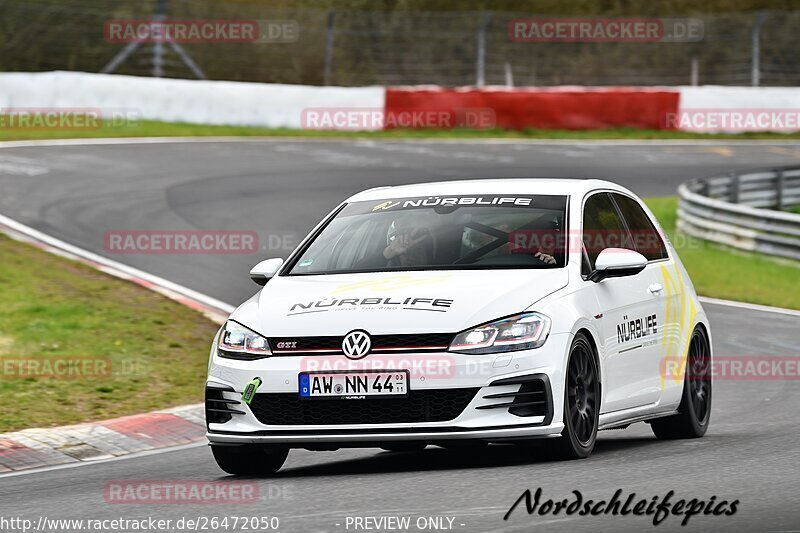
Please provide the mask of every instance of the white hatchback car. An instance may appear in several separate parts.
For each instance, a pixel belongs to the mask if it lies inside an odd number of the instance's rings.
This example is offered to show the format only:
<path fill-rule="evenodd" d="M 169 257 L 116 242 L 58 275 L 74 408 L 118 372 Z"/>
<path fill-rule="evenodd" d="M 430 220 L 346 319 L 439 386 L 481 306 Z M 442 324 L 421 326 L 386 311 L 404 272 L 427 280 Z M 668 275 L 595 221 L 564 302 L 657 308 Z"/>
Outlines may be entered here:
<path fill-rule="evenodd" d="M 352 196 L 330 213 L 285 261 L 270 258 L 254 267 L 250 276 L 264 288 L 236 309 L 213 341 L 206 390 L 207 435 L 219 467 L 232 474 L 269 474 L 281 468 L 291 447 L 315 450 L 375 446 L 394 451 L 422 449 L 429 443 L 445 447 L 542 440 L 542 448 L 571 459 L 589 456 L 599 431 L 646 420 L 659 438 L 702 437 L 709 424 L 711 400 L 711 339 L 708 321 L 681 262 L 647 207 L 630 190 L 603 180 L 497 179 L 432 183 L 371 189 Z"/>

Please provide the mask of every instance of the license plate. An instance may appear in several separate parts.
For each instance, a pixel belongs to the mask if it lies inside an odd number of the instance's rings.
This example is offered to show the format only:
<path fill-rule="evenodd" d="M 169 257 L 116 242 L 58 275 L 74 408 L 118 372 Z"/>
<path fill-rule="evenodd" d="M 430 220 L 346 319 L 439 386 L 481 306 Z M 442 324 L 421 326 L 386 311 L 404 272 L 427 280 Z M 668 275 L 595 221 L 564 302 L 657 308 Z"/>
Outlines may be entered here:
<path fill-rule="evenodd" d="M 396 371 L 356 372 L 311 372 L 299 374 L 299 390 L 300 398 L 317 399 L 359 399 L 381 397 L 400 397 L 408 395 L 409 377 L 409 370 L 394 370 Z"/>

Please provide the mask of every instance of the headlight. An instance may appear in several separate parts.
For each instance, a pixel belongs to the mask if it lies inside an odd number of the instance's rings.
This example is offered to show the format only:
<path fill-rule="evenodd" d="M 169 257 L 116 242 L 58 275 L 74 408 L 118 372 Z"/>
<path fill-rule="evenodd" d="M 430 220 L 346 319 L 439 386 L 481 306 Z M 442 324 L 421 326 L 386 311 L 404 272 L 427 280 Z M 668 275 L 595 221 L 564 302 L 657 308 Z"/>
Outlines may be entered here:
<path fill-rule="evenodd" d="M 226 323 L 219 337 L 218 350 L 218 356 L 236 359 L 255 359 L 272 355 L 267 339 L 260 335 L 236 322 L 229 320 Z"/>
<path fill-rule="evenodd" d="M 463 332 L 457 335 L 451 344 L 449 350 L 454 352 L 476 354 L 496 353 L 537 348 L 543 345 L 550 333 L 551 319 L 539 313 L 529 312 L 486 324 Z"/>

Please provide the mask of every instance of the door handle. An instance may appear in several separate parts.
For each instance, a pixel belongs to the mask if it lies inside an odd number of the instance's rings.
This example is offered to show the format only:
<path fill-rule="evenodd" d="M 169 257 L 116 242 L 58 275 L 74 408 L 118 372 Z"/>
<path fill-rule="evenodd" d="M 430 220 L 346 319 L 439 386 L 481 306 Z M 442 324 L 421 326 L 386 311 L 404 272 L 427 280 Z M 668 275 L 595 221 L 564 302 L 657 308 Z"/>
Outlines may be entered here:
<path fill-rule="evenodd" d="M 656 295 L 660 294 L 663 289 L 662 285 L 658 283 L 654 283 L 654 284 L 649 285 L 648 290 L 651 294 Z"/>

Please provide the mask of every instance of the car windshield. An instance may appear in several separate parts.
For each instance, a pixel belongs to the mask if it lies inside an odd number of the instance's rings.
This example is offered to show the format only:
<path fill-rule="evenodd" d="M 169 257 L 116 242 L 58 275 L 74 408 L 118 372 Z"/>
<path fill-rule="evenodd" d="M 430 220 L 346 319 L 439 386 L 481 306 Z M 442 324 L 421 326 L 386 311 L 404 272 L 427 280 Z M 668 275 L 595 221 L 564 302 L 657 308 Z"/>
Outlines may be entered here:
<path fill-rule="evenodd" d="M 289 275 L 417 270 L 524 268 L 563 268 L 566 259 L 565 218 L 567 197 L 551 195 L 458 196 L 401 198 L 382 201 L 356 202 L 346 204 L 289 265 Z"/>

